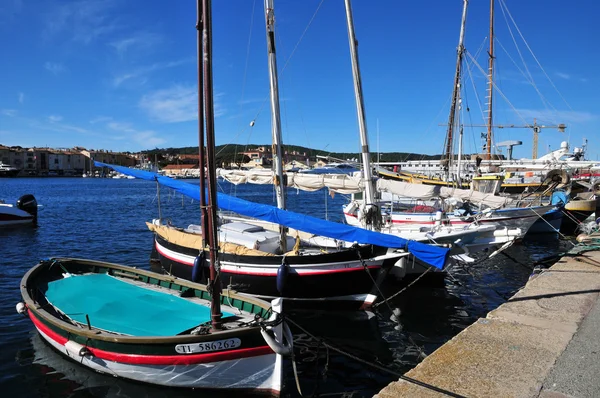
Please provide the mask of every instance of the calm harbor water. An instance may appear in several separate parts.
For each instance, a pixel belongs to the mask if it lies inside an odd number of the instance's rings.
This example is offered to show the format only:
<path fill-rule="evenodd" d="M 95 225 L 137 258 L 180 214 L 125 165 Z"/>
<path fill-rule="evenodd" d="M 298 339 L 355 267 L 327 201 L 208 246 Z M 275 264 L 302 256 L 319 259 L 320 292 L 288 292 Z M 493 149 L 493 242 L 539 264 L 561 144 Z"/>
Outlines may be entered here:
<path fill-rule="evenodd" d="M 40 203 L 39 228 L 0 229 L 0 387 L 5 396 L 26 397 L 141 397 L 198 396 L 202 394 L 151 387 L 116 379 L 90 371 L 61 357 L 43 342 L 28 319 L 16 313 L 15 304 L 20 301 L 19 282 L 24 273 L 41 259 L 56 256 L 88 258 L 147 268 L 153 237 L 143 223 L 159 216 L 156 184 L 147 181 L 118 179 L 46 178 L 0 179 L 0 198 L 12 203 L 25 193 L 32 193 Z M 401 308 L 400 327 L 390 320 L 390 308 L 382 306 L 375 312 L 325 313 L 297 312 L 289 316 L 312 333 L 345 350 L 398 373 L 404 373 L 460 331 L 501 304 L 525 284 L 535 261 L 570 248 L 570 243 L 551 237 L 529 240 L 510 248 L 506 253 L 516 261 L 502 255 L 468 268 L 453 268 L 443 286 L 432 287 L 418 283 L 391 302 L 392 308 Z M 300 332 L 294 331 L 300 380 L 304 395 L 368 397 L 397 378 L 330 351 Z M 289 190 L 288 206 L 291 210 L 337 221 L 341 220 L 341 206 L 346 199 L 338 194 L 333 198 L 323 191 L 311 193 Z M 160 192 L 160 213 L 178 225 L 198 223 L 199 204 L 163 188 Z M 235 186 L 226 183 L 220 185 L 223 192 L 261 203 L 274 203 L 272 187 L 247 185 Z M 297 396 L 291 366 L 287 367 L 285 396 Z"/>

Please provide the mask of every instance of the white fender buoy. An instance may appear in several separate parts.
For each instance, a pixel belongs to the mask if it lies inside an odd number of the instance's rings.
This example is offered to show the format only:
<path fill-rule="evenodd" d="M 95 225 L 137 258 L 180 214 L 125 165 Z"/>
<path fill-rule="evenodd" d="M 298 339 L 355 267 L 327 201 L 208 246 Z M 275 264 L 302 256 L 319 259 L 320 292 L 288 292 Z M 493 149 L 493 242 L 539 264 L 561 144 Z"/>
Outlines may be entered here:
<path fill-rule="evenodd" d="M 67 352 L 68 355 L 74 358 L 79 357 L 83 357 L 89 354 L 90 354 L 90 352 L 87 347 L 73 341 L 70 340 L 65 343 L 65 348 Z"/>
<path fill-rule="evenodd" d="M 261 334 L 266 342 L 269 346 L 276 354 L 284 356 L 288 356 L 292 354 L 293 350 L 293 337 L 291 331 L 288 326 L 284 321 L 282 324 L 282 332 L 281 341 L 277 341 L 273 328 L 261 328 Z"/>
<path fill-rule="evenodd" d="M 27 311 L 27 307 L 26 306 L 23 302 L 19 302 L 18 304 L 17 302 L 16 309 L 17 313 L 22 314 L 23 314 Z"/>

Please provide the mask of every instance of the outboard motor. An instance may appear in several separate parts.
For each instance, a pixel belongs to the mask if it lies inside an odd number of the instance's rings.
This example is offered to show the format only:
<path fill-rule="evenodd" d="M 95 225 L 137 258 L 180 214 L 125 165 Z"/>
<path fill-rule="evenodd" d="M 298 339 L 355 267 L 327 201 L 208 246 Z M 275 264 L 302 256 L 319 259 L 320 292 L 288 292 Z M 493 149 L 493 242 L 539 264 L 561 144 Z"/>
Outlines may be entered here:
<path fill-rule="evenodd" d="M 22 196 L 18 199 L 16 203 L 16 207 L 32 215 L 33 217 L 33 224 L 37 226 L 37 222 L 38 206 L 37 201 L 34 196 L 30 194 L 27 194 Z"/>

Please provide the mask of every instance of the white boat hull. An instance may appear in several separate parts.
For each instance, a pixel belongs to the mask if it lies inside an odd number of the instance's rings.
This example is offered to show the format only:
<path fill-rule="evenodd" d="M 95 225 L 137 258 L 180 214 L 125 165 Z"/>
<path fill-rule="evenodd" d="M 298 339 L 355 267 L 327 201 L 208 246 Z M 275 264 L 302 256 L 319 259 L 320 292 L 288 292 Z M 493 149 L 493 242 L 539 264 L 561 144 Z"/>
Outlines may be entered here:
<path fill-rule="evenodd" d="M 6 204 L 0 204 L 0 226 L 10 226 L 27 224 L 31 224 L 34 220 L 34 216 L 27 212 L 16 207 L 12 205 Z"/>
<path fill-rule="evenodd" d="M 179 365 L 170 364 L 162 365 L 155 365 L 126 363 L 100 358 L 92 354 L 81 356 L 69 349 L 68 342 L 63 344 L 46 327 L 35 322 L 36 329 L 42 337 L 60 353 L 93 370 L 109 375 L 140 382 L 171 387 L 260 391 L 279 396 L 281 381 L 282 358 L 274 353 L 267 355 L 204 363 Z M 215 378 L 215 373 L 223 375 Z"/>

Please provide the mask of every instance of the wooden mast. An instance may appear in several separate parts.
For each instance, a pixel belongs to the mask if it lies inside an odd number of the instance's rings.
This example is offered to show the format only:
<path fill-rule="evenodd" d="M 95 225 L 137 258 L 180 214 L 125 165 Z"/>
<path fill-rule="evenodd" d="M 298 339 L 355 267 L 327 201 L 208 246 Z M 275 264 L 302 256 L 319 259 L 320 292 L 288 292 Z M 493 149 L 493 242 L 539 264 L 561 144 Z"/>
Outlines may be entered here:
<path fill-rule="evenodd" d="M 457 57 L 455 75 L 452 97 L 448 123 L 448 127 L 446 141 L 445 159 L 447 160 L 448 173 L 450 174 L 453 157 L 453 144 L 454 136 L 453 138 L 455 120 L 460 94 L 460 84 L 462 60 L 464 52 L 464 38 L 467 12 L 468 0 L 463 0 L 463 8 L 460 32 L 459 37 L 459 43 L 457 49 Z M 459 156 L 462 156 L 462 151 L 459 151 Z M 458 183 L 460 186 L 460 179 Z"/>
<path fill-rule="evenodd" d="M 357 41 L 355 35 L 351 4 L 351 0 L 345 0 L 348 35 L 350 48 L 357 112 L 360 133 L 361 149 L 361 153 L 363 165 L 363 175 L 365 183 L 365 193 L 364 202 L 366 219 L 371 220 L 371 224 L 367 221 L 366 227 L 377 230 L 377 226 L 380 225 L 381 215 L 378 207 L 374 205 L 375 200 L 369 149 L 365 114 L 361 80 L 357 48 Z"/>
<path fill-rule="evenodd" d="M 222 317 L 220 303 L 221 283 L 219 273 L 220 267 L 218 253 L 217 197 L 216 192 L 217 186 L 216 182 L 214 124 L 214 109 L 212 79 L 212 39 L 211 0 L 202 0 L 202 56 L 201 63 L 203 67 L 204 110 L 205 114 L 207 178 L 208 197 L 207 210 L 207 224 L 210 262 L 209 291 L 211 295 L 211 321 L 213 329 L 221 329 Z M 201 113 L 200 106 L 197 112 Z"/>
<path fill-rule="evenodd" d="M 283 172 L 281 126 L 277 68 L 275 41 L 275 21 L 273 0 L 264 0 L 268 58 L 270 81 L 271 117 L 272 131 L 272 150 L 274 173 L 274 184 L 276 193 L 278 209 L 286 209 L 286 204 L 285 189 L 287 185 L 285 173 Z M 280 224 L 280 246 L 283 253 L 287 252 L 286 227 Z"/>
<path fill-rule="evenodd" d="M 493 72 L 494 50 L 494 0 L 490 0 L 490 24 L 489 47 L 489 63 L 488 86 L 488 111 L 487 130 L 486 153 L 487 160 L 491 159 L 492 134 L 493 118 L 492 110 L 493 100 Z"/>
<path fill-rule="evenodd" d="M 197 80 L 198 82 L 198 91 L 197 95 L 198 105 L 198 132 L 199 154 L 199 176 L 200 198 L 200 207 L 203 249 L 208 245 L 206 237 L 208 236 L 207 225 L 207 212 L 206 203 L 205 180 L 205 168 L 206 164 L 205 155 L 204 132 L 204 105 L 202 92 L 203 82 L 203 73 L 201 65 L 201 58 L 203 53 L 202 36 L 203 32 L 202 9 L 200 2 L 198 2 L 197 9 L 197 58 L 199 63 Z"/>

